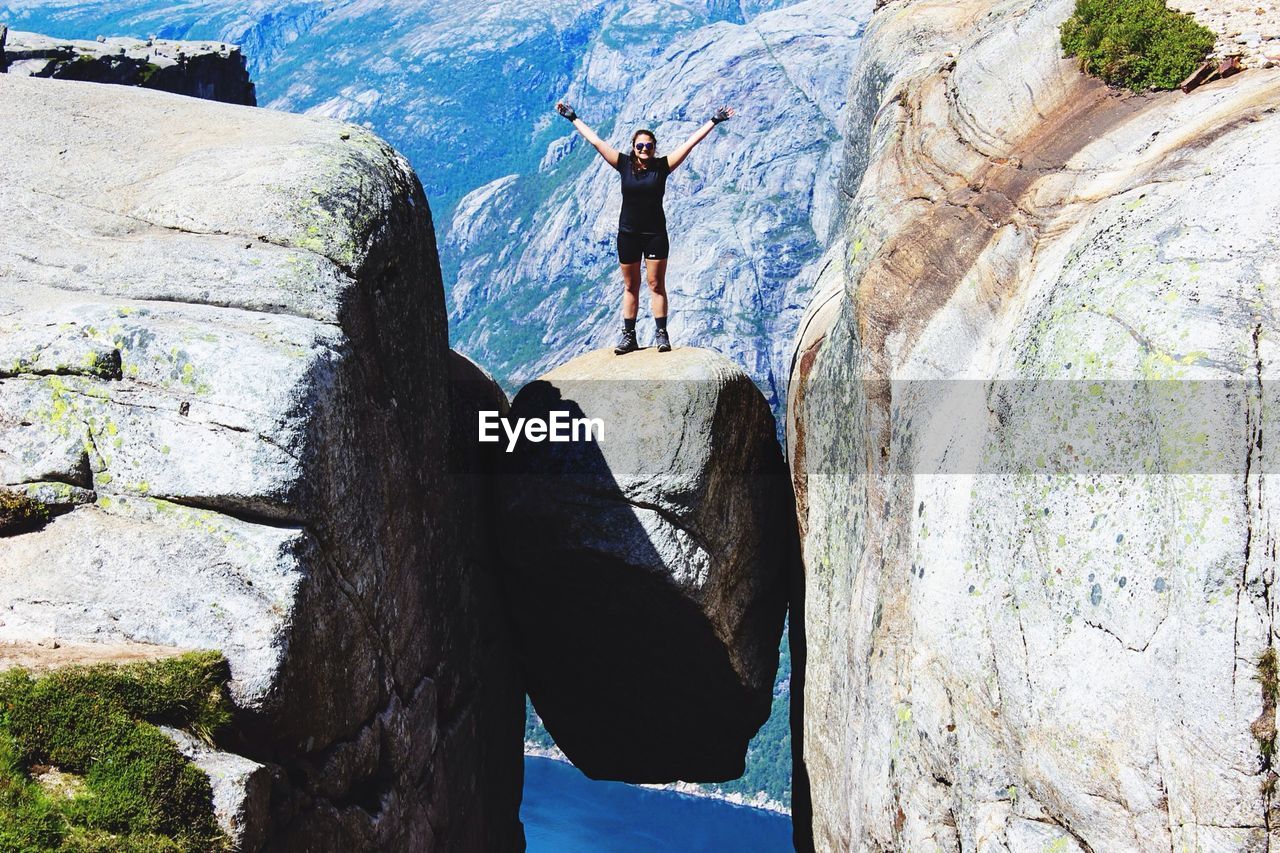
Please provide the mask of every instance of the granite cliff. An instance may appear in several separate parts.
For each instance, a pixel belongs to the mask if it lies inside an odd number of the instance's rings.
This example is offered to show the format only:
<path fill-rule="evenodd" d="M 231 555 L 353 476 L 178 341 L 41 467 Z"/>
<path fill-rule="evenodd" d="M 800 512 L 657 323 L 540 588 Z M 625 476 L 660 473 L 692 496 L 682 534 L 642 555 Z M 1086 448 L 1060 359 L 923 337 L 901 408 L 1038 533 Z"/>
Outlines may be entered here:
<path fill-rule="evenodd" d="M 780 424 L 791 338 L 804 310 L 834 218 L 848 80 L 871 3 L 724 2 L 612 4 L 589 0 L 484 3 L 363 0 L 270 3 L 221 0 L 183 5 L 156 0 L 120 4 L 102 0 L 11 3 L 5 14 L 13 27 L 80 39 L 154 34 L 161 39 L 209 39 L 241 45 L 261 103 L 271 108 L 329 116 L 371 128 L 406 156 L 424 184 L 439 230 L 442 271 L 455 346 L 491 369 L 511 394 L 525 381 L 603 343 L 616 333 L 616 267 L 610 259 L 617 200 L 613 178 L 551 108 L 557 98 L 568 97 L 600 132 L 620 146 L 630 137 L 624 123 L 658 124 L 661 144 L 670 148 L 720 99 L 737 104 L 740 116 L 717 130 L 676 174 L 670 194 L 681 231 L 670 284 L 676 297 L 673 319 L 677 343 L 713 347 L 729 356 L 760 384 Z M 774 767 L 770 795 L 785 801 L 785 773 Z M 767 751 L 780 755 L 788 746 L 775 737 Z M 783 671 L 777 689 L 786 692 L 788 673 Z"/>
<path fill-rule="evenodd" d="M 1192 91 L 1130 95 L 1107 89 L 1061 56 L 1057 30 L 1074 5 L 1060 0 L 901 1 L 884 4 L 873 17 L 852 79 L 837 230 L 796 345 L 790 387 L 789 448 L 804 550 L 806 661 L 801 769 L 812 783 L 812 842 L 820 850 L 1261 850 L 1278 841 L 1271 756 L 1275 729 L 1275 551 L 1269 478 L 1280 244 L 1280 69 L 1258 67 Z"/>
<path fill-rule="evenodd" d="M 595 353 L 562 366 L 521 392 L 511 415 L 545 414 L 551 404 L 571 404 L 614 425 L 616 440 L 563 453 L 527 444 L 505 461 L 475 439 L 479 411 L 509 411 L 503 389 L 477 364 L 450 350 L 428 200 L 407 161 L 368 130 L 344 123 L 21 72 L 0 77 L 0 118 L 13 129 L 0 146 L 10 170 L 0 190 L 0 211 L 11 224 L 0 243 L 0 623 L 0 665 L 51 674 L 69 665 L 166 660 L 186 650 L 212 650 L 226 657 L 234 724 L 212 743 L 168 727 L 164 731 L 212 781 L 216 817 L 240 850 L 503 850 L 523 847 L 518 814 L 525 684 L 575 761 L 594 775 L 639 780 L 727 780 L 741 775 L 749 741 L 770 713 L 788 580 L 798 563 L 790 492 L 769 406 L 747 375 L 721 355 L 683 347 L 668 355 Z"/>
<path fill-rule="evenodd" d="M 1263 849 L 1280 838 L 1273 759 L 1277 703 L 1269 462 L 1280 245 L 1280 69 L 1266 67 L 1267 33 L 1244 73 L 1183 93 L 1120 94 L 1082 75 L 1057 42 L 1069 0 L 894 0 L 877 8 L 697 6 L 678 20 L 652 72 L 627 59 L 652 10 L 537 11 L 534 45 L 583 45 L 583 79 L 569 90 L 635 121 L 662 113 L 657 98 L 608 100 L 608 93 L 687 85 L 677 101 L 795 91 L 783 113 L 807 141 L 753 154 L 746 200 L 674 198 L 673 215 L 725 252 L 725 229 L 747 220 L 764 256 L 746 247 L 724 278 L 689 259 L 717 305 L 747 304 L 768 328 L 696 326 L 698 336 L 751 341 L 735 360 L 776 379 L 789 363 L 787 440 L 804 578 L 790 593 L 796 661 L 797 846 L 824 850 Z M 783 596 L 774 546 L 796 532 L 714 467 L 646 469 L 603 453 L 588 481 L 522 492 L 513 479 L 493 488 L 494 455 L 460 440 L 479 407 L 507 408 L 501 387 L 447 347 L 442 285 L 425 195 L 403 158 L 358 126 L 60 82 L 0 77 L 5 175 L 0 298 L 0 480 L 44 501 L 54 516 L 0 542 L 1 639 L 146 655 L 152 647 L 221 649 L 231 661 L 239 736 L 227 744 L 269 845 L 496 849 L 517 845 L 519 692 L 494 565 L 500 543 L 534 698 L 588 772 L 629 778 L 722 777 L 763 714 Z M 607 270 L 608 207 L 591 156 L 526 104 L 511 119 L 538 151 L 475 157 L 499 172 L 456 206 L 445 239 L 460 260 L 453 310 L 470 352 L 497 355 L 499 374 L 548 367 L 607 333 L 604 308 L 580 341 L 587 302 L 564 284 Z M 573 706 L 585 697 L 617 713 L 617 685 L 561 669 L 555 655 L 575 644 L 569 616 L 593 605 L 584 566 L 638 585 L 634 602 L 675 611 L 709 677 L 668 694 L 710 689 L 727 745 L 706 767 L 677 766 L 682 754 L 605 754 Z M 692 409 L 673 397 L 649 402 L 676 421 L 713 424 L 688 440 L 702 459 L 722 403 L 754 441 L 767 414 L 737 378 Z M 460 89 L 533 75 L 531 104 L 562 93 L 578 64 L 547 70 L 478 47 Z M 404 105 L 370 84 L 328 93 L 297 83 L 279 103 L 369 120 Z M 282 57 L 293 39 L 324 45 L 356 12 L 336 3 L 254 29 Z M 448 60 L 448 27 L 439 21 L 396 42 L 428 66 Z M 540 476 L 563 476 L 565 462 L 541 445 L 521 457 Z M 496 304 L 530 327 L 511 338 L 487 322 Z M 715 164 L 690 177 L 725 187 L 727 153 L 709 146 Z M 777 344 L 813 289 L 790 360 Z M 764 269 L 770 286 L 749 294 L 729 272 Z M 742 66 L 768 73 L 707 83 L 713 69 Z M 531 390 L 514 407 L 540 413 L 548 401 Z M 561 620 L 520 608 L 539 594 Z M 671 709 L 645 695 L 635 706 L 651 716 Z M 444 109 L 437 129 L 447 136 L 461 119 Z M 668 116 L 674 135 L 696 115 Z M 782 152 L 791 171 L 762 169 Z M 584 409 L 618 405 L 583 394 Z"/>
<path fill-rule="evenodd" d="M 450 351 L 430 211 L 408 162 L 370 132 L 351 125 L 138 89 L 0 75 L 0 159 L 9 164 L 1 190 L 0 281 L 0 483 L 46 503 L 49 523 L 0 540 L 0 640 L 48 649 L 90 648 L 96 656 L 124 657 L 155 647 L 218 650 L 230 661 L 235 730 L 219 747 L 241 758 L 243 807 L 234 830 L 271 849 L 515 849 L 523 846 L 519 818 L 523 705 L 488 547 L 474 523 L 484 497 L 465 476 L 474 436 L 453 429 L 456 406 L 470 406 Z"/>

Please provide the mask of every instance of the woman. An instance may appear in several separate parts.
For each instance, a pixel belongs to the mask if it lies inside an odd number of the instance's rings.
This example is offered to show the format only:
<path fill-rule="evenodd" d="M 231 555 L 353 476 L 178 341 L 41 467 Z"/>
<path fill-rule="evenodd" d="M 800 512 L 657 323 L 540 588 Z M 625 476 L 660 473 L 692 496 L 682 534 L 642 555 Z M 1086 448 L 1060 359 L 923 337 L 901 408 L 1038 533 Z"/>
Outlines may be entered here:
<path fill-rule="evenodd" d="M 623 331 L 614 353 L 621 355 L 638 349 L 635 328 L 638 313 L 641 257 L 645 259 L 653 313 L 656 324 L 655 342 L 660 353 L 671 350 L 667 329 L 668 302 L 665 287 L 665 276 L 669 247 L 662 201 L 667 175 L 681 164 L 692 149 L 719 123 L 735 115 L 735 109 L 722 107 L 671 154 L 660 157 L 656 155 L 656 135 L 645 128 L 633 133 L 631 153 L 621 153 L 600 139 L 576 114 L 568 104 L 559 101 L 555 107 L 621 176 L 623 200 L 619 223 L 617 247 L 624 288 L 622 299 Z"/>

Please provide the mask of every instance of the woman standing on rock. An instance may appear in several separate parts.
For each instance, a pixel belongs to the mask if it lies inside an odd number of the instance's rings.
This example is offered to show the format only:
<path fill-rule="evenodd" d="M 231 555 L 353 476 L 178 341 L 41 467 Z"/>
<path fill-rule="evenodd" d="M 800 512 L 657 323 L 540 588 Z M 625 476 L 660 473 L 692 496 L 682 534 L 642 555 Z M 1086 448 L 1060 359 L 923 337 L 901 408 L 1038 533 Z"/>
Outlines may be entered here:
<path fill-rule="evenodd" d="M 709 134 L 715 125 L 733 116 L 736 110 L 722 107 L 671 154 L 660 157 L 656 156 L 656 137 L 652 131 L 642 128 L 633 134 L 631 153 L 621 153 L 602 140 L 580 119 L 569 104 L 558 102 L 555 107 L 621 176 L 623 200 L 619 221 L 617 248 L 624 288 L 622 299 L 623 331 L 614 353 L 623 354 L 638 349 L 635 327 L 638 312 L 641 256 L 646 260 L 648 286 L 651 292 L 651 306 L 656 324 L 655 343 L 659 352 L 669 351 L 671 347 L 666 326 L 668 309 L 665 281 L 669 244 L 662 202 L 667 175 L 682 163 L 694 146 Z"/>

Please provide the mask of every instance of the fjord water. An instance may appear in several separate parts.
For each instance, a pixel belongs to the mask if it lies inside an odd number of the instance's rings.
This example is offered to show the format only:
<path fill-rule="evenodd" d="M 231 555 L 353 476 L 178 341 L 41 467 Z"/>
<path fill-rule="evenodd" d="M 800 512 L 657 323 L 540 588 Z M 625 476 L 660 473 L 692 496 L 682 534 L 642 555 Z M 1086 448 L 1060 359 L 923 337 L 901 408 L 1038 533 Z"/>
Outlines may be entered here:
<path fill-rule="evenodd" d="M 525 760 L 525 782 L 521 818 L 524 824 L 529 853 L 696 853 L 700 851 L 742 851 L 746 853 L 781 853 L 792 850 L 790 817 L 715 800 L 618 783 L 592 781 L 569 764 L 528 755 Z"/>

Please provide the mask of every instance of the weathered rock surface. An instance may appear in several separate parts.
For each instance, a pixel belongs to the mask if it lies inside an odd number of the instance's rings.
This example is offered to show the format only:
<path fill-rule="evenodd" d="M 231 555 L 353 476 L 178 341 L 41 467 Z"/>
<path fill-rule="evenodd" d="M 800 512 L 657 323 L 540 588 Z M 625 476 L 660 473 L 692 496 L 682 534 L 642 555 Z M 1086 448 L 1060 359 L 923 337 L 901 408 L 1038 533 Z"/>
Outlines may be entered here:
<path fill-rule="evenodd" d="M 1198 22 L 1219 34 L 1211 54 L 1213 58 L 1240 56 L 1244 67 L 1273 67 L 1280 62 L 1280 7 L 1275 3 L 1249 3 L 1242 0 L 1170 0 L 1169 7 L 1191 15 Z"/>
<path fill-rule="evenodd" d="M 18 75 L 137 86 L 234 104 L 255 105 L 255 94 L 240 47 L 232 44 L 115 37 L 94 41 L 59 39 L 35 33 L 9 30 L 6 40 L 0 41 L 0 71 Z"/>
<path fill-rule="evenodd" d="M 665 354 L 647 350 L 621 357 L 599 350 L 570 361 L 522 389 L 511 406 L 512 420 L 566 412 L 570 418 L 596 418 L 604 422 L 602 440 L 553 443 L 522 440 L 508 459 L 500 486 L 500 540 L 509 574 L 508 591 L 529 694 L 547 729 L 570 759 L 589 776 L 642 782 L 723 780 L 741 776 L 747 741 L 768 716 L 786 600 L 786 579 L 796 554 L 785 468 L 766 401 L 748 377 L 724 357 L 706 350 L 679 348 Z"/>
<path fill-rule="evenodd" d="M 202 741 L 184 731 L 162 726 L 161 731 L 173 741 L 185 757 L 209 777 L 212 789 L 214 814 L 237 850 L 259 850 L 266 840 L 264 834 L 270 825 L 269 813 L 272 784 L 271 769 L 241 756 L 213 749 Z"/>
<path fill-rule="evenodd" d="M 1275 724 L 1275 687 L 1257 681 L 1259 656 L 1275 642 L 1273 489 L 1266 476 L 1274 407 L 1261 384 L 1276 373 L 1275 289 L 1280 285 L 1280 72 L 1258 70 L 1184 94 L 1122 97 L 1080 76 L 1074 62 L 1059 58 L 1056 29 L 1072 2 L 890 2 L 872 20 L 852 87 L 842 235 L 798 339 L 788 432 L 805 555 L 807 659 L 803 762 L 812 783 L 814 843 L 821 850 L 1260 850 L 1278 842 L 1267 728 Z M 1182 429 L 1194 409 L 1161 408 L 1154 380 L 1168 380 L 1175 393 L 1219 386 L 1198 398 L 1210 429 L 1200 434 Z M 1125 405 L 1096 406 L 1119 390 Z"/>
<path fill-rule="evenodd" d="M 510 849 L 522 845 L 518 816 L 522 701 L 508 659 L 494 579 L 466 516 L 472 485 L 451 475 L 453 398 L 442 293 L 427 202 L 408 164 L 376 136 L 350 125 L 140 90 L 0 75 L 0 160 L 7 164 L 0 198 L 0 483 L 62 499 L 53 520 L 37 531 L 0 540 L 0 640 L 216 648 L 230 660 L 238 733 L 228 747 L 258 764 L 274 765 L 267 847 L 322 850 Z"/>

